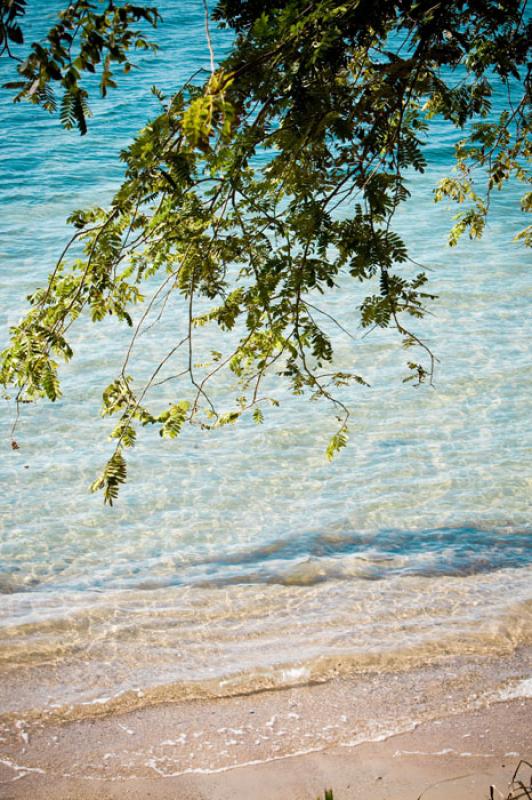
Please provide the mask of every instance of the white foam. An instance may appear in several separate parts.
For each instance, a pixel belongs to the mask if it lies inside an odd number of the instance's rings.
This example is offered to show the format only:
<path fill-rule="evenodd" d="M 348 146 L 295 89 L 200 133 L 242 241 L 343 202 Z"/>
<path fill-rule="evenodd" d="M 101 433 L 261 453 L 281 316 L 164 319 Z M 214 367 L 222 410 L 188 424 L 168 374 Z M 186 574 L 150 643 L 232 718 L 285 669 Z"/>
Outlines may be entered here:
<path fill-rule="evenodd" d="M 419 725 L 419 721 L 415 721 L 394 729 L 385 731 L 377 735 L 365 734 L 361 734 L 354 739 L 347 742 L 340 743 L 340 747 L 356 747 L 365 743 L 374 743 L 381 742 L 398 735 L 414 731 Z"/>
<path fill-rule="evenodd" d="M 35 767 L 31 767 L 23 765 L 19 765 L 12 761 L 8 759 L 0 759 L 0 763 L 11 769 L 15 772 L 15 776 L 13 777 L 11 782 L 14 782 L 22 778 L 31 773 L 46 774 L 45 770 Z"/>
<path fill-rule="evenodd" d="M 89 701 L 84 701 L 80 703 L 81 706 L 102 705 L 108 703 L 112 699 L 111 695 L 106 697 L 99 697 Z M 116 698 L 120 695 L 115 695 Z"/>
<path fill-rule="evenodd" d="M 429 756 L 442 756 L 457 752 L 450 748 L 446 748 L 439 751 L 435 751 L 429 752 L 430 751 L 410 750 L 396 750 L 393 756 L 393 758 L 404 756 L 416 755 Z"/>
<path fill-rule="evenodd" d="M 29 736 L 27 732 L 24 727 L 26 723 L 24 720 L 18 720 L 14 723 L 16 728 L 19 732 L 19 735 L 25 746 L 27 746 L 29 742 Z M 25 752 L 25 747 L 22 751 Z"/>
<path fill-rule="evenodd" d="M 126 726 L 120 723 L 117 723 L 119 728 L 120 728 L 124 731 L 129 735 L 134 735 L 135 732 L 131 729 L 130 729 Z"/>
<path fill-rule="evenodd" d="M 404 756 L 418 755 L 425 756 L 438 757 L 452 754 L 459 757 L 468 758 L 492 758 L 492 755 L 479 753 L 465 752 L 459 752 L 451 748 L 445 748 L 439 751 L 398 750 L 394 753 L 393 758 Z"/>
<path fill-rule="evenodd" d="M 310 672 L 307 668 L 303 667 L 301 668 L 296 668 L 286 669 L 282 671 L 282 679 L 288 682 L 297 681 L 303 678 L 310 678 Z"/>
<path fill-rule="evenodd" d="M 532 697 L 532 676 L 531 678 L 520 680 L 518 683 L 505 687 L 499 691 L 498 696 L 501 700 L 506 700 L 518 698 L 528 698 Z"/>
<path fill-rule="evenodd" d="M 260 765 L 276 761 L 299 757 L 312 753 L 321 752 L 324 747 L 316 747 L 298 751 L 293 753 L 261 759 L 247 761 L 217 768 L 195 768 L 191 767 L 174 773 L 164 772 L 156 766 L 157 759 L 150 758 L 145 764 L 164 777 L 176 777 L 187 774 L 217 774 L 226 772 L 241 768 Z M 227 754 L 226 750 L 219 754 Z"/>

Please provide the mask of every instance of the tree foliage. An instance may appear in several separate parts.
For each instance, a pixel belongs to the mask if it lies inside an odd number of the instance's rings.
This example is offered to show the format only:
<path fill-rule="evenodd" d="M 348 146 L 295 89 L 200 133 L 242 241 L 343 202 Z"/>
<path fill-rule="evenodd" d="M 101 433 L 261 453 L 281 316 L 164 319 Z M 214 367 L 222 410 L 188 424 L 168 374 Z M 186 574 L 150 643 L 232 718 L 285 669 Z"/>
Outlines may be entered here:
<path fill-rule="evenodd" d="M 88 313 L 95 322 L 111 314 L 133 328 L 120 375 L 103 393 L 103 414 L 117 417 L 112 456 L 95 485 L 111 503 L 126 475 L 124 451 L 135 444 L 137 426 L 155 426 L 163 437 L 175 438 L 186 422 L 209 428 L 236 422 L 247 411 L 260 424 L 264 409 L 278 401 L 262 390 L 270 374 L 280 375 L 295 393 L 329 400 L 339 423 L 326 451 L 329 459 L 347 443 L 349 410 L 337 394 L 338 387 L 366 381 L 354 371 L 338 368 L 327 324 L 343 329 L 315 299 L 333 290 L 347 276 L 369 287 L 359 312 L 362 327 L 396 328 L 404 345 L 421 353 L 407 361 L 413 383 L 432 382 L 435 356 L 408 323 L 422 317 L 431 298 L 424 269 L 412 272 L 409 246 L 392 227 L 396 210 L 409 198 L 407 174 L 426 170 L 423 148 L 435 115 L 461 131 L 454 171 L 436 187 L 435 200 L 451 199 L 462 206 L 449 238 L 453 245 L 464 232 L 474 239 L 482 234 L 492 194 L 512 178 L 527 182 L 530 80 L 527 64 L 530 29 L 521 0 L 321 0 L 310 4 L 302 0 L 220 0 L 210 20 L 235 31 L 234 45 L 228 57 L 201 80 L 192 79 L 169 98 L 158 93 L 162 109 L 122 154 L 126 175 L 109 208 L 76 211 L 69 219 L 76 230 L 44 287 L 31 295 L 29 313 L 12 331 L 11 344 L 3 354 L 1 382 L 14 389 L 17 402 L 59 397 L 58 363 L 72 356 L 67 333 L 79 314 Z M 141 386 L 128 374 L 140 336 L 158 323 L 175 293 L 182 298 L 175 341 Z M 230 408 L 220 408 L 208 389 L 221 370 L 232 374 L 239 387 Z M 196 339 L 202 326 L 218 327 L 220 349 L 211 353 L 209 363 L 196 363 Z M 508 107 L 495 121 L 490 115 L 492 93 L 500 83 L 508 90 Z M 176 400 L 161 413 L 157 408 L 157 385 L 173 381 Z M 48 78 L 37 58 L 27 76 L 44 93 Z M 133 324 L 130 308 L 143 300 L 143 283 L 152 294 Z M 77 119 L 75 108 L 65 107 L 62 114 L 67 125 Z M 126 4 L 133 16 L 123 19 L 123 35 L 138 12 Z M 70 260 L 69 252 L 82 243 L 84 256 Z M 117 5 L 109 3 L 108 14 L 121 14 Z M 530 229 L 518 236 L 530 244 Z M 97 53 L 79 66 L 98 62 Z M 530 211 L 530 192 L 522 206 Z M 22 94 L 32 94 L 25 82 Z"/>
<path fill-rule="evenodd" d="M 88 0 L 77 0 L 60 12 L 57 24 L 50 29 L 45 42 L 34 42 L 29 53 L 23 61 L 12 50 L 25 41 L 19 19 L 26 13 L 26 0 L 0 0 L 0 54 L 6 53 L 19 61 L 19 80 L 8 83 L 5 87 L 17 90 L 16 100 L 27 99 L 54 113 L 59 107 L 61 122 L 68 129 L 77 127 L 82 135 L 87 132 L 87 119 L 90 115 L 87 90 L 82 84 L 83 73 L 94 74 L 100 71 L 99 86 L 102 96 L 106 95 L 109 88 L 116 87 L 112 66 L 115 61 L 126 74 L 134 67 L 129 58 L 129 50 L 154 48 L 141 29 L 133 28 L 137 24 L 143 22 L 155 27 L 160 18 L 157 10 L 151 7 L 105 0 L 104 4 Z M 58 90 L 63 93 L 59 103 L 57 98 Z"/>

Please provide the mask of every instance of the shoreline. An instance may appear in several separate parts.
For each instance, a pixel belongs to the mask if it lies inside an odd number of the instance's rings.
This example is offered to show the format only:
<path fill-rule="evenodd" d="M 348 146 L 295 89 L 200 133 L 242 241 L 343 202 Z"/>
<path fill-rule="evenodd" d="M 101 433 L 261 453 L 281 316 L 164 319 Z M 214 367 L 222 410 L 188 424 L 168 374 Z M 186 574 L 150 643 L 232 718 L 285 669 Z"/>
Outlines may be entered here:
<path fill-rule="evenodd" d="M 57 800 L 168 800 L 237 800 L 241 797 L 253 800 L 314 800 L 324 788 L 334 788 L 336 800 L 372 798 L 416 799 L 429 784 L 468 773 L 451 798 L 486 798 L 491 782 L 503 789 L 520 759 L 532 757 L 530 658 L 528 650 L 508 658 L 452 660 L 411 672 L 358 675 L 325 683 L 218 699 L 171 702 L 71 721 L 42 723 L 29 727 L 23 718 L 13 722 L 10 733 L 4 729 L 0 746 L 0 796 L 9 800 L 53 798 Z M 441 796 L 431 791 L 422 800 L 434 800 Z"/>
<path fill-rule="evenodd" d="M 394 735 L 380 741 L 368 741 L 351 747 L 333 746 L 313 753 L 285 755 L 259 764 L 244 764 L 214 772 L 191 772 L 163 777 L 154 773 L 120 778 L 110 770 L 106 777 L 46 774 L 35 768 L 22 773 L 14 780 L 0 784 L 4 800 L 49 800 L 148 800 L 235 800 L 250 798 L 254 800 L 315 800 L 327 788 L 333 788 L 335 800 L 418 800 L 486 800 L 491 784 L 504 794 L 520 759 L 530 757 L 532 738 L 529 725 L 532 701 L 528 699 L 500 702 L 481 710 L 467 712 L 420 724 L 412 731 Z M 74 741 L 63 757 L 80 757 L 83 753 Z M 0 764 L 5 772 L 5 759 Z M 80 766 L 71 760 L 71 767 Z"/>

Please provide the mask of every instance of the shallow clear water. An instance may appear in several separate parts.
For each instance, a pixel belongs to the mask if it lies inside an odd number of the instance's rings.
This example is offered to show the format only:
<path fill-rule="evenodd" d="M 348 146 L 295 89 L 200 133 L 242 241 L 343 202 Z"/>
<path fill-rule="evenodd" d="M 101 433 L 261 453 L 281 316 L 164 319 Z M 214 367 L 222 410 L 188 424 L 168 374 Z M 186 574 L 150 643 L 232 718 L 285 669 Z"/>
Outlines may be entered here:
<path fill-rule="evenodd" d="M 385 669 L 428 662 L 442 655 L 508 652 L 530 641 L 532 552 L 530 516 L 529 331 L 530 297 L 527 256 L 511 239 L 524 224 L 514 188 L 496 199 L 485 240 L 450 250 L 445 246 L 452 211 L 432 204 L 431 190 L 448 163 L 453 136 L 439 124 L 427 150 L 431 167 L 425 176 L 412 178 L 412 198 L 399 221 L 415 259 L 432 266 L 432 288 L 439 296 L 431 316 L 415 325 L 440 358 L 434 389 L 402 385 L 405 357 L 393 335 L 378 331 L 364 338 L 358 326 L 359 289 L 348 285 L 329 299 L 327 306 L 357 338 L 336 339 L 340 362 L 353 365 L 372 385 L 344 392 L 354 414 L 350 446 L 329 466 L 323 452 L 335 421 L 329 409 L 279 392 L 282 402 L 259 429 L 249 422 L 214 433 L 188 431 L 175 443 L 144 435 L 131 459 L 130 482 L 112 510 L 86 489 L 108 454 L 108 423 L 98 417 L 101 390 L 117 372 L 126 337 L 109 323 L 96 330 L 81 322 L 75 334 L 76 358 L 64 371 L 65 399 L 25 410 L 17 436 L 21 450 L 8 448 L 14 409 L 5 402 L 1 406 L 0 515 L 0 677 L 5 688 L 3 710 L 98 702 L 131 690 L 148 694 L 165 685 L 169 692 L 223 693 L 238 689 L 300 682 L 363 669 Z M 120 179 L 119 151 L 156 108 L 148 87 L 173 88 L 200 65 L 208 66 L 201 3 L 160 3 L 166 22 L 157 34 L 161 48 L 104 103 L 97 103 L 89 135 L 81 140 L 36 108 L 11 104 L 7 90 L 0 90 L 2 136 L 0 186 L 0 341 L 24 309 L 24 295 L 44 281 L 68 233 L 64 221 L 74 207 L 107 202 Z M 172 320 L 144 342 L 135 357 L 142 372 L 163 346 L 170 347 L 179 305 Z M 32 6 L 33 36 L 46 26 L 50 5 L 41 0 Z M 229 45 L 227 36 L 215 39 L 217 55 Z M 2 64 L 1 81 L 9 79 L 10 65 Z"/>

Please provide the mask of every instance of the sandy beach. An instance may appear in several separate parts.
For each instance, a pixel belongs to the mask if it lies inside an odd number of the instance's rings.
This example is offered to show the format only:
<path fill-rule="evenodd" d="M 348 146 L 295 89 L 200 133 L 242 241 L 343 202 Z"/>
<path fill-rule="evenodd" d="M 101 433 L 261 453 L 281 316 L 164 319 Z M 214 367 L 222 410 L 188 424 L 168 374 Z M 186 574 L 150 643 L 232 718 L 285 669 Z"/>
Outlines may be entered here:
<path fill-rule="evenodd" d="M 54 798 L 58 800 L 167 800 L 234 800 L 239 797 L 260 800 L 313 800 L 323 788 L 334 787 L 335 800 L 370 798 L 374 800 L 451 800 L 485 800 L 491 784 L 504 794 L 518 761 L 532 750 L 530 719 L 532 702 L 523 700 L 501 703 L 482 711 L 468 713 L 421 725 L 411 732 L 393 736 L 383 741 L 366 743 L 347 748 L 337 746 L 299 756 L 279 756 L 276 760 L 201 774 L 201 767 L 197 773 L 168 776 L 158 774 L 153 766 L 129 777 L 115 775 L 110 764 L 107 777 L 76 777 L 76 771 L 91 762 L 97 771 L 98 744 L 109 735 L 108 724 L 84 725 L 84 730 L 67 731 L 59 753 L 42 745 L 34 757 L 51 772 L 38 772 L 39 768 L 18 766 L 18 774 L 2 759 L 2 797 L 6 800 Z M 150 736 L 149 726 L 144 727 L 140 716 L 124 717 L 122 725 L 140 724 L 142 738 Z M 173 708 L 159 712 L 170 730 L 180 710 Z M 69 778 L 55 775 L 65 769 L 71 770 Z"/>
<path fill-rule="evenodd" d="M 0 764 L 0 793 L 3 800 L 94 800 L 174 800 L 234 800 L 239 797 L 260 800 L 314 800 L 323 789 L 333 787 L 336 800 L 367 798 L 378 800 L 487 798 L 490 784 L 504 792 L 518 762 L 532 755 L 531 699 L 525 696 L 529 681 L 514 679 L 506 698 L 488 702 L 486 693 L 477 694 L 472 690 L 494 664 L 462 663 L 402 674 L 370 675 L 311 686 L 217 699 L 164 703 L 118 713 L 93 714 L 77 720 L 37 724 L 30 730 L 20 718 L 14 725 L 11 736 L 4 734 Z M 436 718 L 431 690 L 448 699 Z M 414 719 L 410 693 L 417 693 L 420 701 Z"/>

